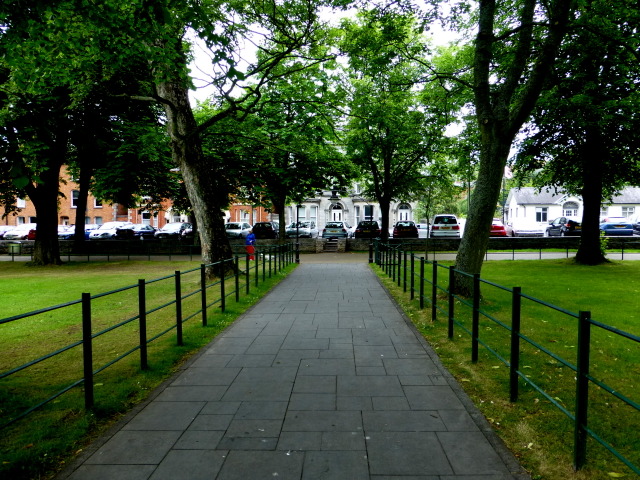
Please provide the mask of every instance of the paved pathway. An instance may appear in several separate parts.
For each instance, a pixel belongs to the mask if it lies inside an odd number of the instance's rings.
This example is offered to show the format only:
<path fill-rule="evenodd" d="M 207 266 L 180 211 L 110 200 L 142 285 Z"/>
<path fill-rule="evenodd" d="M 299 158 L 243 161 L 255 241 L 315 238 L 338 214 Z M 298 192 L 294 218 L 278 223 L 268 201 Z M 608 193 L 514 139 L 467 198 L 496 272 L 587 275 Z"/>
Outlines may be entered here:
<path fill-rule="evenodd" d="M 428 346 L 406 320 L 364 261 L 347 263 L 304 263 L 159 389 L 150 401 L 139 407 L 57 478 L 74 480 L 205 479 L 231 480 L 278 479 L 339 479 L 488 480 L 529 478 L 501 443 Z"/>

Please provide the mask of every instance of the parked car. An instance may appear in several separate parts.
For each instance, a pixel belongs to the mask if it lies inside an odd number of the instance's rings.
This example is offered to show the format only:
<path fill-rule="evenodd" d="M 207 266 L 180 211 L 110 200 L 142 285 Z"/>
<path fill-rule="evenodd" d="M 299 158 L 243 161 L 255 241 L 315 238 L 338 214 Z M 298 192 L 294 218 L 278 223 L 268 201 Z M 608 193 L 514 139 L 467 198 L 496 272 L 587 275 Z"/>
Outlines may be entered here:
<path fill-rule="evenodd" d="M 460 226 L 457 217 L 452 214 L 439 214 L 434 216 L 431 227 L 430 238 L 442 237 L 449 237 L 460 238 Z"/>
<path fill-rule="evenodd" d="M 416 226 L 418 230 L 418 237 L 421 238 L 428 238 L 429 234 L 429 225 L 427 224 L 416 224 Z"/>
<path fill-rule="evenodd" d="M 322 233 L 322 238 L 349 238 L 351 226 L 347 222 L 343 221 L 332 221 L 326 223 L 325 227 Z"/>
<path fill-rule="evenodd" d="M 75 234 L 75 226 L 72 226 L 71 228 L 63 232 L 58 232 L 58 238 L 61 240 L 70 240 L 74 238 Z M 84 228 L 84 238 L 88 240 L 90 232 L 100 227 L 100 224 L 86 224 Z"/>
<path fill-rule="evenodd" d="M 632 236 L 634 232 L 633 226 L 631 222 L 625 217 L 607 217 L 602 219 L 599 227 L 601 232 L 606 236 Z"/>
<path fill-rule="evenodd" d="M 581 223 L 575 220 L 571 219 L 567 217 L 559 217 L 549 222 L 549 223 L 545 231 L 545 236 L 579 236 L 581 233 Z"/>
<path fill-rule="evenodd" d="M 394 225 L 392 237 L 394 238 L 418 238 L 418 229 L 413 221 L 399 221 Z"/>
<path fill-rule="evenodd" d="M 231 238 L 245 238 L 248 234 L 251 229 L 251 225 L 246 222 L 229 222 L 225 224 L 226 237 Z"/>
<path fill-rule="evenodd" d="M 117 221 L 103 223 L 97 228 L 89 232 L 89 240 L 98 240 L 111 239 L 115 238 L 116 233 L 117 229 L 127 225 L 131 225 L 131 222 Z"/>
<path fill-rule="evenodd" d="M 310 221 L 306 222 L 294 222 L 287 226 L 285 233 L 286 237 L 290 238 L 294 238 L 297 236 L 307 238 L 314 238 L 318 237 L 319 233 L 316 227 L 315 222 Z"/>
<path fill-rule="evenodd" d="M 543 237 L 545 234 L 546 227 L 539 224 L 533 222 L 521 221 L 514 221 L 507 224 L 507 231 L 511 236 L 516 237 Z"/>
<path fill-rule="evenodd" d="M 0 226 L 0 239 L 3 239 L 4 235 L 9 231 L 14 229 L 15 227 L 16 226 L 7 225 L 4 225 Z"/>
<path fill-rule="evenodd" d="M 631 221 L 634 232 L 634 235 L 640 235 L 640 214 L 639 214 L 629 220 L 631 220 Z"/>
<path fill-rule="evenodd" d="M 490 237 L 506 237 L 507 235 L 507 231 L 504 224 L 503 223 L 500 219 L 496 219 L 494 218 L 492 222 L 492 224 L 490 232 Z"/>
<path fill-rule="evenodd" d="M 271 221 L 269 222 L 258 222 L 254 224 L 253 228 L 253 232 L 257 239 L 275 239 L 279 238 L 279 223 Z"/>
<path fill-rule="evenodd" d="M 153 226 L 146 224 L 132 224 L 116 229 L 116 238 L 121 239 L 149 239 L 154 238 L 156 230 Z"/>
<path fill-rule="evenodd" d="M 375 238 L 381 236 L 381 229 L 377 221 L 369 220 L 364 221 L 360 221 L 356 227 L 353 236 L 356 238 Z"/>
<path fill-rule="evenodd" d="M 192 227 L 191 223 L 183 222 L 173 222 L 165 225 L 154 233 L 154 238 L 160 239 L 173 238 L 177 239 L 181 239 L 183 232 L 187 229 L 191 229 Z"/>
<path fill-rule="evenodd" d="M 13 229 L 6 232 L 3 237 L 3 240 L 35 240 L 36 224 L 34 223 L 25 223 L 17 226 Z"/>

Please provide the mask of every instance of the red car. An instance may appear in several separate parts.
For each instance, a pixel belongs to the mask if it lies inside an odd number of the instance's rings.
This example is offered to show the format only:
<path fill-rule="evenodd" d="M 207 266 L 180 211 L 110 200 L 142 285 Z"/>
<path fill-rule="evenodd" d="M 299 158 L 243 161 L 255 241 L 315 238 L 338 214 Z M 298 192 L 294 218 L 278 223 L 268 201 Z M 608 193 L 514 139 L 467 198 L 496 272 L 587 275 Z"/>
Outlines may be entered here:
<path fill-rule="evenodd" d="M 490 234 L 491 237 L 505 237 L 507 236 L 507 232 L 503 223 L 498 219 L 493 219 Z"/>
<path fill-rule="evenodd" d="M 419 238 L 418 229 L 413 221 L 400 221 L 395 224 L 393 231 L 393 238 Z"/>

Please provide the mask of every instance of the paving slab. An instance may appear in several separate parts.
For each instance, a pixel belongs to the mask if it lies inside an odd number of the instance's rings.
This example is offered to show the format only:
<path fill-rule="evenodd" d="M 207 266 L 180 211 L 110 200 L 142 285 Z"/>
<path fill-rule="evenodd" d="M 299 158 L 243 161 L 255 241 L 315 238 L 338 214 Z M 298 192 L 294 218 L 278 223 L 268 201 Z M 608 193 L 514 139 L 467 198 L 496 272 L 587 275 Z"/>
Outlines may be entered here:
<path fill-rule="evenodd" d="M 350 256 L 346 262 L 316 254 L 314 261 L 305 262 L 199 353 L 151 396 L 81 455 L 56 479 L 81 480 L 112 479 L 151 480 L 173 479 L 188 480 L 210 479 L 377 480 L 486 480 L 529 479 L 431 349 L 387 293 L 362 256 Z"/>

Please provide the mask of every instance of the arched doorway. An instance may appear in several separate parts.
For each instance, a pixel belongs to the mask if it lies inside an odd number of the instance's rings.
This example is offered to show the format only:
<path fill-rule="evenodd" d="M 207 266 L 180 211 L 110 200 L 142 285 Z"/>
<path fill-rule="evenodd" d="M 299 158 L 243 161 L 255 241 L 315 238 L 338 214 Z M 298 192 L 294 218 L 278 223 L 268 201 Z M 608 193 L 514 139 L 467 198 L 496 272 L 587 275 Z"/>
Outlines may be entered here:
<path fill-rule="evenodd" d="M 343 208 L 341 204 L 340 203 L 336 203 L 331 205 L 330 210 L 330 221 L 343 221 Z"/>
<path fill-rule="evenodd" d="M 411 220 L 411 207 L 409 204 L 405 203 L 401 203 L 398 207 L 398 221 L 402 221 Z"/>

